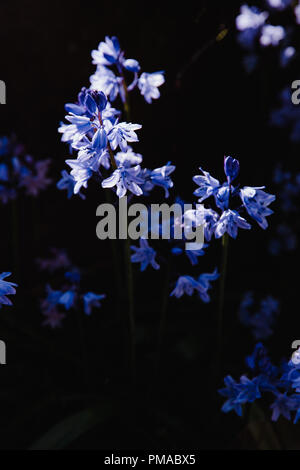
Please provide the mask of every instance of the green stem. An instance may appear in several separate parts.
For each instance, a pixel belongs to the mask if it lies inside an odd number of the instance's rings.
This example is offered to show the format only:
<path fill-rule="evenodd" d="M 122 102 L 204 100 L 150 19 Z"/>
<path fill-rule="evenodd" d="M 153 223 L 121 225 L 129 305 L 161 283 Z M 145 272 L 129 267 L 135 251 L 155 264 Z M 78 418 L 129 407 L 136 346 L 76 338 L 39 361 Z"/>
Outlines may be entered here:
<path fill-rule="evenodd" d="M 217 370 L 216 368 L 217 375 L 219 375 L 221 367 L 222 344 L 223 340 L 223 312 L 224 308 L 225 288 L 225 283 L 227 267 L 228 259 L 228 251 L 229 237 L 227 233 L 225 233 L 222 238 L 222 260 L 220 276 L 219 306 L 218 307 L 217 330 Z"/>
<path fill-rule="evenodd" d="M 170 263 L 168 259 L 166 267 L 165 280 L 165 285 L 163 291 L 162 305 L 158 335 L 157 357 L 156 358 L 156 375 L 158 379 L 160 364 L 162 354 L 162 350 L 165 333 L 166 330 L 167 320 L 168 303 L 169 297 L 169 287 L 170 267 Z"/>

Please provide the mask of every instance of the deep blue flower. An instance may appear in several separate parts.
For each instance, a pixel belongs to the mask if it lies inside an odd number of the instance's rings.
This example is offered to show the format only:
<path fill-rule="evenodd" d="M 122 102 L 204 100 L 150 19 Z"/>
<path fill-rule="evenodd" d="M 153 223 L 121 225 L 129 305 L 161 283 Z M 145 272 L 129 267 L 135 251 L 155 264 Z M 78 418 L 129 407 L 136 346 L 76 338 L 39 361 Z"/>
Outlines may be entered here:
<path fill-rule="evenodd" d="M 97 308 L 101 307 L 100 299 L 101 300 L 102 300 L 107 296 L 104 294 L 96 294 L 92 292 L 87 292 L 89 293 L 84 294 L 83 298 L 84 304 L 84 312 L 86 315 L 90 315 L 92 311 L 92 309 L 96 307 Z"/>
<path fill-rule="evenodd" d="M 1 309 L 1 305 L 12 305 L 12 304 L 11 300 L 6 296 L 9 295 L 13 295 L 17 292 L 16 291 L 15 287 L 18 285 L 9 281 L 7 281 L 3 280 L 11 275 L 11 273 L 9 272 L 2 272 L 0 275 L 0 307 Z"/>
<path fill-rule="evenodd" d="M 223 405 L 221 409 L 225 414 L 232 410 L 236 412 L 238 416 L 242 416 L 242 409 L 241 402 L 237 400 L 241 392 L 241 387 L 232 377 L 228 375 L 224 379 L 225 388 L 217 390 L 221 395 L 227 398 L 227 401 Z"/>
<path fill-rule="evenodd" d="M 67 290 L 69 291 L 65 291 L 60 297 L 57 303 L 64 306 L 66 310 L 68 310 L 74 306 L 75 302 L 77 296 L 75 291 L 71 290 Z"/>
<path fill-rule="evenodd" d="M 283 393 L 276 392 L 278 393 L 274 393 L 275 397 L 276 397 L 274 401 L 271 405 L 270 407 L 273 411 L 271 419 L 273 420 L 271 421 L 277 421 L 280 415 L 284 416 L 287 420 L 291 420 L 291 411 L 292 411 L 298 408 L 299 404 L 298 404 L 296 399 L 289 396 L 288 396 L 286 392 L 282 394 Z"/>
<path fill-rule="evenodd" d="M 142 238 L 140 238 L 139 243 L 140 247 L 132 246 L 131 245 L 131 249 L 135 252 L 131 257 L 131 262 L 136 263 L 141 263 L 140 270 L 143 271 L 147 268 L 148 265 L 151 265 L 154 269 L 158 270 L 160 267 L 156 261 L 155 259 L 156 255 L 156 251 L 152 248 L 149 245 L 147 240 Z"/>
<path fill-rule="evenodd" d="M 232 182 L 237 176 L 239 172 L 239 161 L 229 156 L 228 156 L 224 158 L 224 171 L 227 178 L 227 179 L 229 186 Z"/>
<path fill-rule="evenodd" d="M 148 175 L 148 182 L 150 186 L 148 185 L 147 189 L 149 190 L 152 184 L 152 187 L 157 186 L 164 188 L 165 192 L 165 197 L 167 198 L 169 197 L 169 193 L 168 189 L 173 187 L 173 182 L 170 177 L 171 173 L 172 174 L 176 167 L 169 162 L 167 164 L 162 167 L 152 170 Z"/>

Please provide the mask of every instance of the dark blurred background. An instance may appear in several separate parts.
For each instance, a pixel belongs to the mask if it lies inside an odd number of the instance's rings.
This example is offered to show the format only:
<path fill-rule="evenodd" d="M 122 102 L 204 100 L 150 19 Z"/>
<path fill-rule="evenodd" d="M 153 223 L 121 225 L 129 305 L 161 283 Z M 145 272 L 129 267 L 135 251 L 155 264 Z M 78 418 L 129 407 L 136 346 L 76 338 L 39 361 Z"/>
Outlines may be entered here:
<path fill-rule="evenodd" d="M 69 150 L 60 140 L 57 127 L 64 117 L 64 103 L 75 101 L 81 86 L 89 86 L 89 77 L 95 70 L 90 53 L 106 35 L 117 35 L 127 57 L 138 59 L 144 72 L 165 70 L 166 82 L 161 88 L 161 98 L 149 106 L 137 92 L 131 97 L 132 121 L 143 124 L 135 150 L 143 154 L 145 167 L 155 168 L 170 161 L 176 165 L 173 196 L 178 195 L 189 202 L 194 200 L 192 178 L 200 166 L 222 180 L 224 154 L 240 159 L 240 185 L 266 186 L 269 193 L 275 192 L 272 177 L 275 164 L 282 161 L 291 169 L 298 169 L 298 146 L 290 144 L 285 132 L 272 129 L 268 124 L 270 110 L 276 106 L 278 94 L 285 82 L 284 72 L 277 73 L 278 64 L 270 53 L 256 74 L 247 75 L 242 66 L 243 53 L 236 41 L 235 20 L 242 2 L 205 1 L 144 3 L 140 2 L 26 1 L 18 2 L 2 0 L 0 37 L 1 57 L 1 78 L 7 85 L 7 104 L 0 107 L 0 135 L 15 134 L 36 159 L 51 158 L 51 178 L 57 182 Z M 76 367 L 80 354 L 76 321 L 69 315 L 61 330 L 42 329 L 38 301 L 43 295 L 46 281 L 53 285 L 58 281 L 36 271 L 35 259 L 49 254 L 49 247 L 65 248 L 75 264 L 86 270 L 88 289 L 106 293 L 111 300 L 120 295 L 114 290 L 110 246 L 95 237 L 96 207 L 104 200 L 103 191 L 93 182 L 87 191 L 87 200 L 67 199 L 65 192 L 56 190 L 55 183 L 34 202 L 34 213 L 29 199 L 18 201 L 21 216 L 19 227 L 19 267 L 16 281 L 20 284 L 14 307 L 5 311 L 13 323 L 2 326 L 1 337 L 7 344 L 7 365 L 0 368 L 1 447 L 6 448 L 25 448 L 57 422 L 93 403 L 94 396 L 102 397 L 104 410 L 115 410 L 105 421 L 105 432 L 101 424 L 72 444 L 73 448 L 143 448 L 152 447 L 237 448 L 253 444 L 242 444 L 243 421 L 234 416 L 220 416 L 218 429 L 212 420 L 223 401 L 217 397 L 210 402 L 209 361 L 214 349 L 214 315 L 217 293 L 214 288 L 211 304 L 205 305 L 194 299 L 169 300 L 166 340 L 159 381 L 155 386 L 155 407 L 148 406 L 148 391 L 153 385 L 153 361 L 164 271 L 140 273 L 135 266 L 138 375 L 138 396 L 134 397 L 135 409 L 132 413 L 127 409 L 129 382 L 126 354 L 126 310 L 119 314 L 110 300 L 89 318 L 83 318 L 88 337 L 89 382 L 83 383 L 81 367 Z M 275 333 L 268 345 L 275 360 L 290 353 L 290 347 L 300 323 L 298 317 L 297 255 L 271 258 L 266 252 L 273 225 L 278 222 L 275 201 L 269 230 L 263 231 L 253 223 L 253 229 L 240 234 L 235 242 L 230 243 L 228 276 L 226 283 L 224 374 L 239 375 L 244 371 L 244 357 L 251 352 L 254 342 L 249 332 L 237 323 L 237 309 L 243 293 L 253 289 L 258 296 L 269 294 L 280 297 L 281 312 Z M 1 206 L 1 271 L 14 270 L 11 249 L 12 233 L 10 207 Z M 220 244 L 215 242 L 195 268 L 175 260 L 174 273 L 193 274 L 211 271 L 220 264 Z M 214 39 L 225 26 L 229 32 L 221 42 Z"/>

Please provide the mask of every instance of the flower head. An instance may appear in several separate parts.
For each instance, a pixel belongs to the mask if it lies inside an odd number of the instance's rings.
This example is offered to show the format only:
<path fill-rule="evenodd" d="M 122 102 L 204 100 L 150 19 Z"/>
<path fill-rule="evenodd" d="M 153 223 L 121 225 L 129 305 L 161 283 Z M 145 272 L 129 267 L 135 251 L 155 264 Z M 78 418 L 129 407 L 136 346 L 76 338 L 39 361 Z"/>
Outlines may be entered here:
<path fill-rule="evenodd" d="M 156 255 L 156 251 L 152 248 L 149 245 L 147 240 L 142 238 L 140 238 L 139 243 L 140 247 L 132 246 L 131 245 L 131 249 L 135 252 L 131 257 L 131 262 L 136 263 L 141 263 L 140 270 L 143 271 L 150 265 L 157 271 L 160 267 L 156 261 L 155 259 Z"/>

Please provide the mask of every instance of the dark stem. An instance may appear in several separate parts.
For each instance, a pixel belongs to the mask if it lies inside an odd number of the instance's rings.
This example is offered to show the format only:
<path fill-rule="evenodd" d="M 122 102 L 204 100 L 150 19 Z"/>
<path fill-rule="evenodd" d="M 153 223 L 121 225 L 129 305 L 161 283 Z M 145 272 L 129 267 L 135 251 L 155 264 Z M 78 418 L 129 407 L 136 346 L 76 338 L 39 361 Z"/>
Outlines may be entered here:
<path fill-rule="evenodd" d="M 218 307 L 217 330 L 217 339 L 216 337 L 217 345 L 217 358 L 216 371 L 218 379 L 221 371 L 221 360 L 223 341 L 223 313 L 224 309 L 225 287 L 225 283 L 227 267 L 228 259 L 228 251 L 229 237 L 227 233 L 225 233 L 222 238 L 222 260 L 220 276 L 219 306 Z"/>

